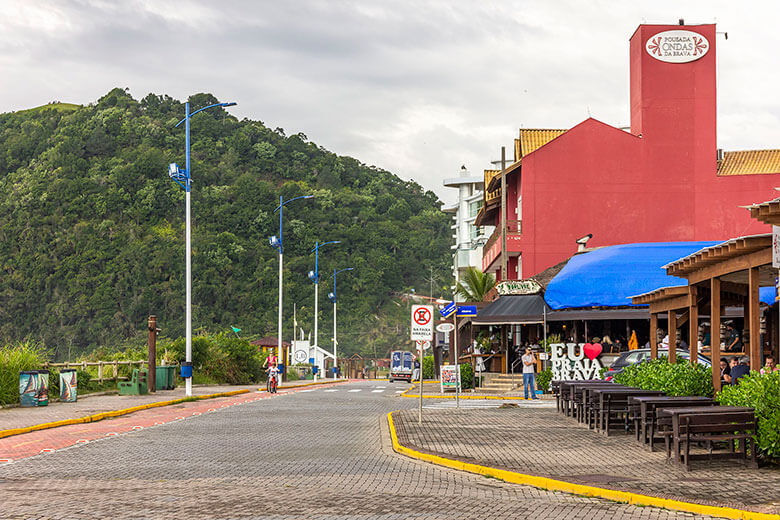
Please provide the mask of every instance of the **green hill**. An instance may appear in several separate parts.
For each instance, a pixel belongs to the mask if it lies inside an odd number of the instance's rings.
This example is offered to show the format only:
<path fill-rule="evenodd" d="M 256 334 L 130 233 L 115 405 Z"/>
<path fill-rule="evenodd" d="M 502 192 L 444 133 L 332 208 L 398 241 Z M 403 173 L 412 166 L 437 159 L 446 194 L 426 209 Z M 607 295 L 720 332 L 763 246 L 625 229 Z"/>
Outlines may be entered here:
<path fill-rule="evenodd" d="M 82 107 L 80 105 L 69 103 L 56 102 L 52 102 L 45 105 L 15 112 L 18 114 L 27 114 L 39 112 L 47 110 L 52 110 L 60 112 L 72 112 Z"/>
<path fill-rule="evenodd" d="M 182 190 L 166 176 L 169 162 L 184 163 L 184 130 L 173 126 L 184 114 L 184 104 L 169 97 L 150 94 L 138 102 L 122 89 L 114 89 L 94 104 L 68 110 L 47 106 L 0 116 L 0 339 L 15 340 L 26 337 L 43 342 L 61 359 L 69 350 L 75 353 L 145 335 L 146 314 L 156 314 L 166 336 L 177 337 L 184 331 L 184 198 Z M 304 134 L 286 135 L 282 129 L 268 129 L 262 122 L 237 119 L 221 109 L 211 109 L 192 118 L 193 219 L 193 327 L 219 331 L 235 324 L 248 334 L 276 334 L 278 255 L 268 244 L 268 237 L 278 233 L 277 200 L 312 193 L 316 198 L 291 204 L 285 214 L 285 328 L 290 335 L 294 302 L 300 327 L 312 329 L 313 287 L 305 274 L 314 267 L 314 241 L 339 240 L 343 243 L 322 249 L 320 260 L 320 345 L 331 346 L 332 306 L 325 298 L 332 285 L 327 276 L 336 268 L 352 267 L 356 270 L 338 276 L 340 346 L 344 352 L 373 351 L 376 342 L 381 350 L 405 341 L 408 315 L 394 294 L 411 287 L 427 288 L 431 266 L 445 279 L 449 272 L 449 223 L 435 195 L 388 172 L 330 152 L 309 141 Z M 190 97 L 194 109 L 217 101 L 209 93 Z"/>

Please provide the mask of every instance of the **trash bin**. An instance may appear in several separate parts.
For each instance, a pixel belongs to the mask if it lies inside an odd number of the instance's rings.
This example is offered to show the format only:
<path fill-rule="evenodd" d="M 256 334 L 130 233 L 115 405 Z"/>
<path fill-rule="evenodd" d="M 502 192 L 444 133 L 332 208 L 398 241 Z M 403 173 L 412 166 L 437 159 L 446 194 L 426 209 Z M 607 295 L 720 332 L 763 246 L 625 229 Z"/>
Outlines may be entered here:
<path fill-rule="evenodd" d="M 37 370 L 38 382 L 37 400 L 38 398 L 37 406 L 48 406 L 49 370 Z"/>
<path fill-rule="evenodd" d="M 77 373 L 76 369 L 62 369 L 59 374 L 59 384 L 60 394 L 59 396 L 60 402 L 77 402 Z"/>
<path fill-rule="evenodd" d="M 38 375 L 37 371 L 21 371 L 19 375 L 19 384 L 20 406 L 25 407 L 34 407 L 38 405 Z"/>
<path fill-rule="evenodd" d="M 156 390 L 171 390 L 175 388 L 175 366 L 172 365 L 156 366 Z"/>
<path fill-rule="evenodd" d="M 185 362 L 181 362 L 180 369 L 181 377 L 184 379 L 192 377 L 193 371 L 193 367 L 192 362 L 183 361 Z"/>

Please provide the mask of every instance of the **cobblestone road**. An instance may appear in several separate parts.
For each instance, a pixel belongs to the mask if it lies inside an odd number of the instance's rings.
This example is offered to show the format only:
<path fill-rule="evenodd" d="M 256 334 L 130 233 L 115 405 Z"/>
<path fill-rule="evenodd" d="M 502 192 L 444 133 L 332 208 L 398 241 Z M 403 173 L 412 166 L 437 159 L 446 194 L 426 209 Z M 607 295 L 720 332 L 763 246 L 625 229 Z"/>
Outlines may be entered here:
<path fill-rule="evenodd" d="M 533 518 L 547 519 L 696 518 L 692 515 L 651 508 L 643 508 L 559 493 L 553 493 L 450 470 L 398 456 L 390 450 L 385 414 L 389 410 L 415 407 L 416 401 L 396 397 L 404 384 L 354 383 L 337 389 L 318 389 L 261 400 L 35 457 L 0 466 L 0 517 L 5 518 L 233 518 L 391 519 L 400 518 L 452 519 Z"/>

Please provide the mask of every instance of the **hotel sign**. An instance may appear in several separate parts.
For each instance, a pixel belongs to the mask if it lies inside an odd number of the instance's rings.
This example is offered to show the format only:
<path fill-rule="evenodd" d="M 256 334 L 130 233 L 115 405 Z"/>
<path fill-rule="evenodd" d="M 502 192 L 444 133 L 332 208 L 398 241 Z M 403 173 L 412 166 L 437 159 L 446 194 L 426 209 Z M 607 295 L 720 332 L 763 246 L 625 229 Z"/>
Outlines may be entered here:
<path fill-rule="evenodd" d="M 658 60 L 669 63 L 686 63 L 698 60 L 708 53 L 709 47 L 709 41 L 702 35 L 693 31 L 681 30 L 670 30 L 661 32 L 649 38 L 646 44 L 646 50 L 649 55 Z"/>
<path fill-rule="evenodd" d="M 536 294 L 541 291 L 541 286 L 534 280 L 531 279 L 527 280 L 502 281 L 496 284 L 496 289 L 499 295 L 523 295 Z"/>

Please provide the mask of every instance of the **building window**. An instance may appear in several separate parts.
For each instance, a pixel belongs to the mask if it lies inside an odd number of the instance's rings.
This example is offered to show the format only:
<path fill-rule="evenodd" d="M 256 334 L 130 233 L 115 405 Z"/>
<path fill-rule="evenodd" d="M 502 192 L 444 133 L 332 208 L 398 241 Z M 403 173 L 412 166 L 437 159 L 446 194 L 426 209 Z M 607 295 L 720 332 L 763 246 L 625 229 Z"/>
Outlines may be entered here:
<path fill-rule="evenodd" d="M 482 204 L 482 200 L 475 200 L 477 201 L 470 202 L 469 205 L 469 218 L 471 218 L 476 217 L 476 216 L 481 208 Z"/>

